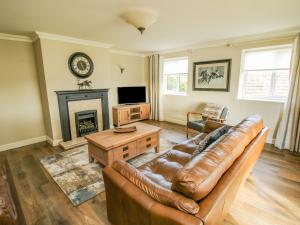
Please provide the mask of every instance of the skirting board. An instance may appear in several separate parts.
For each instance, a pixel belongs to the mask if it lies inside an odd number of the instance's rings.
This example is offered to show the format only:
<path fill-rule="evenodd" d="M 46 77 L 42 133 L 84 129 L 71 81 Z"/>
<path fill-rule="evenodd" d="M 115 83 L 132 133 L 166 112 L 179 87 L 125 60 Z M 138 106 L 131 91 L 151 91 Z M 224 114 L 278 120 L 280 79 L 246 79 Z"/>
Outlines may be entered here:
<path fill-rule="evenodd" d="M 186 121 L 182 120 L 169 117 L 166 117 L 169 119 L 165 120 L 163 121 L 165 121 L 177 124 L 182 125 L 186 126 L 184 125 L 186 125 Z"/>
<path fill-rule="evenodd" d="M 61 139 L 53 139 L 48 136 L 46 136 L 46 140 L 50 145 L 54 146 L 58 146 L 60 142 L 64 141 Z"/>
<path fill-rule="evenodd" d="M 4 151 L 12 149 L 21 147 L 32 144 L 40 142 L 46 141 L 46 136 L 39 136 L 41 137 L 37 137 L 23 140 L 7 144 L 3 145 L 0 146 L 0 151 Z"/>

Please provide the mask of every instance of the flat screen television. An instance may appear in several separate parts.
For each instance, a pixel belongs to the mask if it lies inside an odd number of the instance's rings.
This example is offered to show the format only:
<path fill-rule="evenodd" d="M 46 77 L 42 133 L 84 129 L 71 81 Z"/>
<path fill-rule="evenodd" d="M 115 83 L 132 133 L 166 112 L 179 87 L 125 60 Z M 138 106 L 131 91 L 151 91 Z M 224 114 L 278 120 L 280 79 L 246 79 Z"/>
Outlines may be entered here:
<path fill-rule="evenodd" d="M 141 103 L 146 102 L 146 90 L 145 86 L 137 86 L 135 87 L 118 87 L 118 103 L 121 104 L 128 104 Z"/>

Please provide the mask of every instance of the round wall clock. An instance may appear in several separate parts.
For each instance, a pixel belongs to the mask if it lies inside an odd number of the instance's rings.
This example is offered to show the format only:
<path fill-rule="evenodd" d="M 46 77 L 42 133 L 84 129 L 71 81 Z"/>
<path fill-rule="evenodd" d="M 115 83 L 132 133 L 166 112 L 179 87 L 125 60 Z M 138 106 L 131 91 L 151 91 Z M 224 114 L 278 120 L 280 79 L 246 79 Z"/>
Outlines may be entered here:
<path fill-rule="evenodd" d="M 90 76 L 92 74 L 93 70 L 93 63 L 90 57 L 89 56 L 85 54 L 80 52 L 75 52 L 77 53 L 73 53 L 70 57 L 68 63 L 70 71 L 77 77 L 80 78 L 86 78 Z"/>

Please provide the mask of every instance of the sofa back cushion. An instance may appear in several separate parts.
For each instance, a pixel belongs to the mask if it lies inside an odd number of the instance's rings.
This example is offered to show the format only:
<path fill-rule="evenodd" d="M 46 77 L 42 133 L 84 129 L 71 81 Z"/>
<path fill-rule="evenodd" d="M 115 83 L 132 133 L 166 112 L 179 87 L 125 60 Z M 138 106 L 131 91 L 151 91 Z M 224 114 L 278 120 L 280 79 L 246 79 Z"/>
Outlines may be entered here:
<path fill-rule="evenodd" d="M 236 126 L 231 128 L 228 132 L 207 148 L 196 156 L 181 169 L 176 173 L 172 181 L 172 190 L 176 191 L 196 201 L 200 200 L 209 194 L 209 193 L 214 187 L 222 176 L 230 167 L 237 158 L 241 155 L 245 148 L 257 135 L 263 129 L 263 122 L 261 116 L 255 115 L 247 118 Z"/>

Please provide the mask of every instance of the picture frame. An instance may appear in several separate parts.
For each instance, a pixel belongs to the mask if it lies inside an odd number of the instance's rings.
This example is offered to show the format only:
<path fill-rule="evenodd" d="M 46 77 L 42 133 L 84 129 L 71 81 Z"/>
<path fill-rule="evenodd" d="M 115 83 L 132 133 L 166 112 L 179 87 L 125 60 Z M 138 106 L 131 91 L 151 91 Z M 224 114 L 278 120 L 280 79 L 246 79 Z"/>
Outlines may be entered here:
<path fill-rule="evenodd" d="M 193 90 L 202 91 L 220 91 L 229 92 L 230 88 L 231 61 L 233 60 L 229 59 L 223 59 L 221 60 L 194 62 L 193 65 Z"/>

